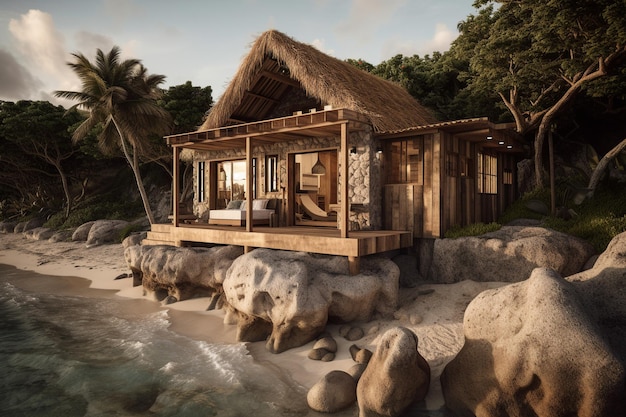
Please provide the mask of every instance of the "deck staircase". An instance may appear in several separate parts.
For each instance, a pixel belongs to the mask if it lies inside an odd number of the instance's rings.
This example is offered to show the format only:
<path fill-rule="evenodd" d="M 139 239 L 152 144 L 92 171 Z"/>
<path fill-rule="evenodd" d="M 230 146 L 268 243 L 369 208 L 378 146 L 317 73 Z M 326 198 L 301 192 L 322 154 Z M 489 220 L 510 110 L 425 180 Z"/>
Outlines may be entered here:
<path fill-rule="evenodd" d="M 169 224 L 151 224 L 151 230 L 147 232 L 147 237 L 142 241 L 142 245 L 176 245 L 176 243 L 171 236 L 170 231 L 173 225 Z"/>

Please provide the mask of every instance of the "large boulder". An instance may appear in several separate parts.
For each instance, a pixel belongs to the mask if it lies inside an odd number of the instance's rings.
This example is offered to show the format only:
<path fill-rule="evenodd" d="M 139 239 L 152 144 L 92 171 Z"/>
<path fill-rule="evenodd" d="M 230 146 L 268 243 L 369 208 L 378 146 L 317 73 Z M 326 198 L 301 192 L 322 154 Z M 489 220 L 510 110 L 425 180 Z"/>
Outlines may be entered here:
<path fill-rule="evenodd" d="M 79 242 L 87 241 L 88 236 L 90 231 L 92 227 L 95 223 L 95 221 L 90 221 L 81 225 L 77 228 L 73 232 L 71 240 L 74 241 L 81 241 Z"/>
<path fill-rule="evenodd" d="M 34 218 L 29 220 L 20 222 L 17 223 L 14 228 L 14 233 L 22 233 L 30 230 L 35 228 L 42 227 L 45 222 L 45 219 L 41 218 Z"/>
<path fill-rule="evenodd" d="M 238 341 L 255 341 L 268 336 L 267 349 L 275 354 L 304 344 L 314 339 L 323 331 L 329 318 L 344 322 L 359 321 L 369 321 L 375 313 L 391 316 L 397 304 L 399 271 L 394 262 L 384 258 L 362 258 L 361 263 L 361 274 L 349 276 L 347 260 L 343 257 L 316 255 L 301 252 L 281 251 L 266 249 L 256 249 L 235 260 L 229 270 L 223 286 L 227 302 L 238 313 L 229 315 L 238 319 Z M 256 327 L 271 328 L 271 333 L 265 335 Z M 248 334 L 254 334 L 254 340 Z"/>
<path fill-rule="evenodd" d="M 96 220 L 89 230 L 86 243 L 88 247 L 120 242 L 121 241 L 120 237 L 121 231 L 129 225 L 129 222 L 121 220 Z"/>
<path fill-rule="evenodd" d="M 588 259 L 595 253 L 594 248 L 587 242 L 579 238 L 549 229 L 541 227 L 505 226 L 499 230 L 479 236 L 435 240 L 432 261 L 427 278 L 437 283 L 452 283 L 467 280 L 486 282 L 490 281 L 517 282 L 526 280 L 535 267 L 548 267 L 558 272 L 563 276 L 571 275 L 580 272 Z"/>
<path fill-rule="evenodd" d="M 23 235 L 28 239 L 41 241 L 42 240 L 47 240 L 51 238 L 55 233 L 53 229 L 42 227 L 35 227 L 37 228 L 30 229 L 23 232 Z"/>
<path fill-rule="evenodd" d="M 400 415 L 411 403 L 423 400 L 428 392 L 430 381 L 430 368 L 428 364 L 418 351 L 418 341 L 416 335 L 411 331 L 403 327 L 395 327 L 384 333 L 377 348 L 358 382 L 357 389 L 357 400 L 359 408 L 359 417 L 392 417 Z"/>
<path fill-rule="evenodd" d="M 626 231 L 614 237 L 606 249 L 598 258 L 592 268 L 565 278 L 574 285 L 574 287 L 579 294 L 587 310 L 598 324 L 608 341 L 621 357 L 622 363 L 626 363 Z"/>
<path fill-rule="evenodd" d="M 0 233 L 13 233 L 17 223 L 15 222 L 7 221 L 3 221 L 1 222 L 0 223 Z"/>
<path fill-rule="evenodd" d="M 322 377 L 307 393 L 307 403 L 311 409 L 319 412 L 334 413 L 351 406 L 356 400 L 356 381 L 351 375 L 343 371 L 336 370 L 330 372 Z"/>
<path fill-rule="evenodd" d="M 242 248 L 235 246 L 217 246 L 210 248 L 178 247 L 166 245 L 145 246 L 135 245 L 126 248 L 124 252 L 125 260 L 132 272 L 135 285 L 142 285 L 147 294 L 158 300 L 162 300 L 169 296 L 175 298 L 180 301 L 199 296 L 206 296 L 221 295 L 221 288 L 225 275 L 233 260 L 242 254 Z"/>
<path fill-rule="evenodd" d="M 470 304 L 465 312 L 464 323 L 465 344 L 459 353 L 444 369 L 441 380 L 446 406 L 458 415 L 544 417 L 578 416 L 582 417 L 619 416 L 626 415 L 624 400 L 626 395 L 624 366 L 603 338 L 598 328 L 586 312 L 575 288 L 555 272 L 545 268 L 537 268 L 526 281 L 482 292 Z"/>

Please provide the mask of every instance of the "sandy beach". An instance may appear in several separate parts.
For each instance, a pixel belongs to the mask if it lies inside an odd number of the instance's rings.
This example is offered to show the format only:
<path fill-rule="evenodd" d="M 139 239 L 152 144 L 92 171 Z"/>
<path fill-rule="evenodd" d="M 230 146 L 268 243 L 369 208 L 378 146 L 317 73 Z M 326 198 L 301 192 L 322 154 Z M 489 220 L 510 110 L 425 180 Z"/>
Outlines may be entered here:
<path fill-rule="evenodd" d="M 458 352 L 463 344 L 462 322 L 465 309 L 471 300 L 481 291 L 503 285 L 499 283 L 477 283 L 469 280 L 455 284 L 434 284 L 424 283 L 414 288 L 400 290 L 399 305 L 393 318 L 379 319 L 366 323 L 351 323 L 363 328 L 366 337 L 352 343 L 339 335 L 339 325 L 328 325 L 327 329 L 339 344 L 336 360 L 329 362 L 314 361 L 307 357 L 313 343 L 278 354 L 268 353 L 263 342 L 247 343 L 248 351 L 256 360 L 281 369 L 288 373 L 295 382 L 308 389 L 327 373 L 334 370 L 348 370 L 354 363 L 349 353 L 349 347 L 353 344 L 374 351 L 382 334 L 391 327 L 404 326 L 414 331 L 419 340 L 418 350 L 431 366 L 431 386 L 425 403 L 428 409 L 439 409 L 443 404 L 439 377 L 445 366 Z M 27 239 L 20 234 L 0 234 L 0 263 L 14 266 L 20 269 L 53 276 L 78 277 L 65 280 L 63 290 L 78 293 L 87 287 L 83 278 L 89 280 L 89 289 L 113 290 L 117 296 L 147 301 L 141 287 L 132 287 L 132 278 L 114 279 L 122 274 L 130 273 L 123 256 L 124 250 L 121 244 L 86 247 L 84 242 L 62 242 L 52 243 Z M 207 298 L 197 298 L 163 306 L 152 300 L 155 308 L 166 310 L 170 318 L 170 330 L 197 340 L 227 343 L 236 343 L 236 327 L 223 324 L 223 311 L 205 311 L 211 301 Z"/>

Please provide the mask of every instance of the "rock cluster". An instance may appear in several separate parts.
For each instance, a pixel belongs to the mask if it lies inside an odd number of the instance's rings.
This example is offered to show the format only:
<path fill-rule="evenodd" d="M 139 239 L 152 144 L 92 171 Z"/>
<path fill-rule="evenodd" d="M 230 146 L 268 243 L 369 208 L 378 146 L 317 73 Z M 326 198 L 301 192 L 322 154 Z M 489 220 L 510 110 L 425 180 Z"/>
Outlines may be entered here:
<path fill-rule="evenodd" d="M 218 246 L 210 248 L 176 247 L 165 245 L 146 246 L 132 245 L 125 249 L 124 253 L 125 259 L 133 274 L 134 285 L 143 285 L 144 291 L 160 301 L 170 297 L 167 302 L 180 301 L 199 296 L 212 296 L 217 301 L 222 292 L 222 284 L 226 276 L 226 272 L 234 260 L 243 254 L 242 248 L 235 246 Z"/>
<path fill-rule="evenodd" d="M 0 222 L 0 232 L 5 233 L 22 233 L 26 238 L 39 241 L 46 240 L 52 242 L 72 241 L 85 242 L 88 247 L 119 242 L 123 230 L 131 225 L 129 222 L 120 220 L 104 220 L 90 221 L 85 223 L 73 230 L 61 230 L 57 231 L 43 226 L 45 222 L 43 219 L 34 219 L 18 223 L 8 222 Z"/>
<path fill-rule="evenodd" d="M 325 375 L 308 391 L 307 402 L 310 408 L 316 411 L 330 413 L 342 410 L 358 402 L 359 417 L 398 417 L 411 403 L 423 400 L 428 392 L 430 381 L 430 369 L 426 361 L 419 353 L 417 347 L 417 338 L 413 332 L 403 327 L 389 329 L 383 336 L 374 354 L 366 349 L 361 349 L 354 345 L 350 347 L 351 356 L 356 363 L 348 372 L 336 370 Z"/>
<path fill-rule="evenodd" d="M 237 338 L 241 341 L 258 341 L 267 339 L 266 348 L 274 354 L 307 343 L 324 331 L 328 318 L 334 318 L 342 322 L 368 321 L 376 314 L 391 315 L 397 304 L 399 270 L 393 262 L 385 258 L 362 259 L 360 275 L 349 276 L 346 259 L 339 257 L 315 255 L 306 253 L 263 249 L 257 249 L 240 257 L 234 261 L 223 284 L 224 293 L 231 313 L 228 322 L 238 324 Z"/>
<path fill-rule="evenodd" d="M 548 267 L 566 276 L 580 272 L 588 259 L 594 255 L 595 251 L 589 243 L 579 238 L 549 229 L 541 227 L 504 226 L 500 230 L 479 236 L 453 239 L 435 239 L 431 265 L 427 275 L 428 280 L 440 283 L 451 283 L 465 280 L 486 281 L 518 282 L 527 279 L 534 268 L 541 267 Z"/>

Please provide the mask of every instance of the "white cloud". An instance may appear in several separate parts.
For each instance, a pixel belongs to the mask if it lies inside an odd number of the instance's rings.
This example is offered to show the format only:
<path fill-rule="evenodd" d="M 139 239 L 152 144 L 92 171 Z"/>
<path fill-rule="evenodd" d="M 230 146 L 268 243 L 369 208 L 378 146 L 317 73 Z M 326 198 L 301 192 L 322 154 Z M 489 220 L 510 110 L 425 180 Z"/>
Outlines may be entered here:
<path fill-rule="evenodd" d="M 337 28 L 337 33 L 342 36 L 348 37 L 362 42 L 366 42 L 374 36 L 378 27 L 387 24 L 398 10 L 406 4 L 406 0 L 389 0 L 385 1 L 375 0 L 353 0 L 350 12 L 348 18 L 339 24 Z"/>
<path fill-rule="evenodd" d="M 311 43 L 311 45 L 320 51 L 323 52 L 328 55 L 333 56 L 335 55 L 335 51 L 332 49 L 326 49 L 325 44 L 325 40 L 323 39 L 315 38 Z"/>
<path fill-rule="evenodd" d="M 421 48 L 424 52 L 422 53 L 431 53 L 435 51 L 443 52 L 449 50 L 451 43 L 458 37 L 458 33 L 449 29 L 446 24 L 438 23 L 436 27 L 435 33 L 432 39 L 422 45 Z"/>
<path fill-rule="evenodd" d="M 63 75 L 66 71 L 65 65 L 67 54 L 64 46 L 65 42 L 62 34 L 55 28 L 52 16 L 39 10 L 29 10 L 26 14 L 21 16 L 20 20 L 12 19 L 9 24 L 9 30 L 18 43 L 18 51 L 29 61 L 45 72 L 56 76 Z"/>
<path fill-rule="evenodd" d="M 398 37 L 392 38 L 383 43 L 383 47 L 382 56 L 389 58 L 398 54 L 406 56 L 411 56 L 416 54 L 421 56 L 430 55 L 436 51 L 442 52 L 446 51 L 450 48 L 450 44 L 456 39 L 458 33 L 451 31 L 445 24 L 439 23 L 435 27 L 435 32 L 430 40 L 424 41 L 420 41 L 403 39 Z"/>
<path fill-rule="evenodd" d="M 25 66 L 32 69 L 34 77 L 39 78 L 50 91 L 40 91 L 38 99 L 49 97 L 52 90 L 60 90 L 75 89 L 77 84 L 77 78 L 66 64 L 70 56 L 66 50 L 64 36 L 56 29 L 51 15 L 42 11 L 31 9 L 19 19 L 11 19 L 9 23 L 9 30 L 17 42 L 17 50 L 23 59 Z M 57 99 L 56 103 L 61 103 Z"/>

